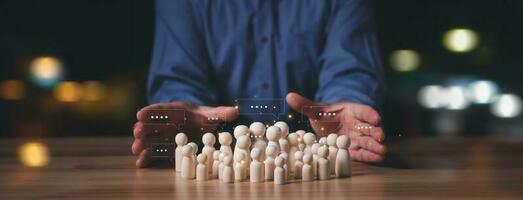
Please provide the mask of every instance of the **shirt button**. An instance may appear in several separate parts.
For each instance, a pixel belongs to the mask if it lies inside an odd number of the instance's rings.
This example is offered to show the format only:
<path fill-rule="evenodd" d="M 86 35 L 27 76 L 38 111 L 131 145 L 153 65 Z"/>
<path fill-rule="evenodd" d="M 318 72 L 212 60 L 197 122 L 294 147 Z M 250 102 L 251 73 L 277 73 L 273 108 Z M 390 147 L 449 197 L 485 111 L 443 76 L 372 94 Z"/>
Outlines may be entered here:
<path fill-rule="evenodd" d="M 266 43 L 268 40 L 268 38 L 264 36 L 261 38 L 261 42 L 264 43 Z"/>

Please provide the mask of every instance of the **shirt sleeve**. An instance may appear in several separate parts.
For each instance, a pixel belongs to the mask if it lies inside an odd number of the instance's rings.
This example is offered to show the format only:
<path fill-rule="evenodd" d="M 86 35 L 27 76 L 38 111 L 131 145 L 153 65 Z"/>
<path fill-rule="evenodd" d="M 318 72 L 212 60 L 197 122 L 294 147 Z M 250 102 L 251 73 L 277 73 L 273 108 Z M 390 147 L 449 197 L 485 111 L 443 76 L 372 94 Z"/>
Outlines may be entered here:
<path fill-rule="evenodd" d="M 216 103 L 216 89 L 214 86 L 212 78 L 212 67 L 210 63 L 202 27 L 198 22 L 197 15 L 191 1 L 182 0 L 178 1 L 158 0 L 156 3 L 156 17 L 155 38 L 151 63 L 147 87 L 147 94 L 149 103 L 153 103 L 179 101 L 188 101 L 200 105 L 212 105 Z"/>
<path fill-rule="evenodd" d="M 335 6 L 333 15 L 331 16 L 326 30 L 327 34 L 325 46 L 320 59 L 319 89 L 315 97 L 317 101 L 328 103 L 347 101 L 364 104 L 371 106 L 378 110 L 382 101 L 384 91 L 383 70 L 381 65 L 374 23 L 374 17 L 372 1 L 366 0 L 349 0 Z"/>

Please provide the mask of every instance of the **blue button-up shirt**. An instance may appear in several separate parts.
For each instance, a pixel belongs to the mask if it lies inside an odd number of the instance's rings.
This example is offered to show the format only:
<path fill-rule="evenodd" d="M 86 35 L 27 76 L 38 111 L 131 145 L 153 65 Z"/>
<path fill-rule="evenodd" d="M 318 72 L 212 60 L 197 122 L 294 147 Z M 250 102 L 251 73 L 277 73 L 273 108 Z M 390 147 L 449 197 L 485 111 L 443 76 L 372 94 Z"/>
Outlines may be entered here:
<path fill-rule="evenodd" d="M 375 30 L 372 1 L 368 0 L 236 0 L 157 0 L 156 5 L 156 26 L 154 47 L 148 83 L 148 99 L 150 103 L 181 101 L 188 101 L 201 105 L 234 105 L 234 100 L 263 98 L 284 99 L 287 93 L 293 91 L 320 102 L 329 103 L 347 101 L 365 104 L 378 108 L 383 91 L 383 76 Z"/>

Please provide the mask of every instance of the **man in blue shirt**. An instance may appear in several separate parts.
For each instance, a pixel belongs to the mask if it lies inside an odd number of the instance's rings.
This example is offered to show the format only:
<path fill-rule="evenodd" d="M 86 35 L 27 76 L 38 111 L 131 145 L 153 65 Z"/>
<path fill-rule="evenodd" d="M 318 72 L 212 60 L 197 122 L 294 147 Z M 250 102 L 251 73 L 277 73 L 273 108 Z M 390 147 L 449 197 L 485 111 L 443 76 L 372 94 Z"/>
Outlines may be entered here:
<path fill-rule="evenodd" d="M 133 154 L 138 155 L 137 167 L 145 167 L 150 161 L 149 140 L 145 137 L 148 132 L 144 125 L 147 119 L 144 109 L 184 109 L 190 114 L 184 130 L 187 134 L 201 133 L 202 121 L 196 119 L 219 115 L 224 121 L 243 120 L 257 121 L 255 116 L 241 116 L 234 106 L 237 99 L 285 99 L 289 107 L 307 117 L 309 125 L 316 134 L 325 135 L 332 132 L 351 136 L 350 154 L 353 160 L 368 162 L 378 162 L 383 160 L 386 150 L 380 116 L 378 111 L 383 94 L 383 76 L 378 49 L 372 4 L 370 0 L 302 0 L 298 1 L 280 0 L 250 0 L 226 1 L 204 0 L 179 0 L 175 1 L 157 0 L 156 5 L 156 27 L 154 48 L 148 84 L 148 101 L 153 104 L 144 108 L 137 113 L 138 120 L 134 128 Z M 332 113 L 332 118 L 325 120 L 320 114 Z"/>

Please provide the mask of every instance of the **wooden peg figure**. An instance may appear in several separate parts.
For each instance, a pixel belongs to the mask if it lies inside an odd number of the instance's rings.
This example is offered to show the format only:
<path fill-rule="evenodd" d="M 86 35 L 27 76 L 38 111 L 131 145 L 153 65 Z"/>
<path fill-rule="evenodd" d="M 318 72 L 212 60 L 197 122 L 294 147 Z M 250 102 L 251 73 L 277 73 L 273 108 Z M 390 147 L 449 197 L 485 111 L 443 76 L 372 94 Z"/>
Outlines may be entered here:
<path fill-rule="evenodd" d="M 283 157 L 278 156 L 275 160 L 275 167 L 276 165 L 274 172 L 274 184 L 280 185 L 286 183 L 286 178 L 284 166 L 284 162 L 285 162 Z"/>
<path fill-rule="evenodd" d="M 245 160 L 245 154 L 241 152 L 238 152 L 234 154 L 234 162 L 233 166 L 234 172 L 234 177 L 235 181 L 241 182 L 241 181 L 245 180 L 246 168 L 244 158 Z"/>
<path fill-rule="evenodd" d="M 327 157 L 329 152 L 328 147 L 324 146 L 322 146 L 318 148 L 318 179 L 323 180 L 327 180 L 329 179 L 331 174 L 330 169 L 330 163 Z"/>
<path fill-rule="evenodd" d="M 234 130 L 233 135 L 234 133 L 234 137 L 237 141 L 239 138 L 239 137 L 245 135 L 250 138 L 249 129 L 247 126 L 243 125 L 239 125 L 235 127 Z M 234 152 L 236 152 L 238 144 L 236 143 L 235 145 Z"/>
<path fill-rule="evenodd" d="M 266 152 L 265 153 L 266 157 L 264 163 L 265 171 L 264 176 L 265 174 L 265 179 L 266 181 L 273 180 L 274 178 L 274 174 L 275 164 L 274 162 L 277 155 L 276 148 L 274 145 L 271 145 L 266 148 Z"/>
<path fill-rule="evenodd" d="M 286 140 L 280 140 L 281 155 L 285 158 L 285 166 L 288 168 L 285 168 L 286 170 L 287 177 L 290 177 L 291 172 L 294 167 L 295 166 L 291 165 L 291 158 L 294 158 L 294 156 L 293 154 L 289 154 L 290 147 L 288 141 Z"/>
<path fill-rule="evenodd" d="M 241 162 L 242 162 L 247 173 L 248 170 L 249 172 L 248 168 L 250 165 L 251 158 L 250 157 L 250 151 L 249 149 L 251 145 L 251 141 L 249 137 L 246 135 L 244 135 L 239 137 L 236 143 L 237 148 L 234 154 L 243 154 L 243 158 Z"/>
<path fill-rule="evenodd" d="M 299 138 L 303 139 L 305 134 L 306 134 L 306 131 L 302 130 L 298 130 L 295 132 L 299 137 Z M 303 140 L 302 141 L 303 143 Z"/>
<path fill-rule="evenodd" d="M 207 158 L 206 154 L 202 153 L 197 156 L 197 160 L 198 164 L 196 168 L 196 180 L 199 181 L 204 181 L 208 180 L 208 173 L 209 175 L 207 168 Z"/>
<path fill-rule="evenodd" d="M 178 133 L 175 137 L 176 148 L 175 149 L 175 168 L 176 172 L 181 172 L 181 168 L 182 162 L 181 164 L 183 157 L 182 148 L 187 144 L 188 140 L 188 139 L 185 133 Z"/>
<path fill-rule="evenodd" d="M 287 161 L 289 156 L 287 153 L 283 152 L 277 157 L 281 157 L 283 159 L 284 165 L 283 163 L 284 174 L 286 178 L 287 180 L 289 176 L 289 168 L 292 167 L 287 165 Z"/>
<path fill-rule="evenodd" d="M 204 145 L 204 146 L 201 152 L 205 154 L 207 159 L 206 164 L 208 172 L 208 173 L 212 173 L 212 169 L 213 163 L 214 162 L 213 155 L 216 150 L 214 146 L 215 142 L 216 142 L 216 138 L 213 133 L 205 133 L 202 137 L 202 142 Z"/>
<path fill-rule="evenodd" d="M 326 146 L 327 144 L 327 137 L 323 137 L 319 138 L 318 142 L 320 145 L 321 146 Z"/>
<path fill-rule="evenodd" d="M 303 164 L 302 160 L 303 156 L 303 152 L 301 151 L 296 151 L 293 157 L 295 161 L 293 166 L 292 168 L 294 172 L 294 178 L 297 179 L 301 179 L 302 177 L 302 172 Z"/>
<path fill-rule="evenodd" d="M 284 149 L 283 144 L 282 144 L 285 139 L 286 141 L 289 134 L 289 128 L 286 122 L 280 121 L 279 121 L 275 123 L 274 126 L 279 127 L 281 131 L 281 135 L 279 141 L 280 145 L 280 149 Z M 289 153 L 288 151 L 287 153 Z M 291 155 L 293 155 L 292 153 Z"/>
<path fill-rule="evenodd" d="M 220 145 L 220 150 L 221 152 L 232 156 L 233 154 L 231 146 L 232 141 L 232 137 L 230 133 L 228 132 L 222 132 L 218 134 L 218 138 Z"/>
<path fill-rule="evenodd" d="M 298 148 L 300 151 L 304 151 L 305 154 L 305 146 L 306 146 L 304 142 L 304 136 L 306 132 L 303 130 L 298 130 L 294 133 L 296 133 L 298 137 L 298 143 L 299 141 Z"/>
<path fill-rule="evenodd" d="M 192 174 L 195 175 L 196 173 L 196 166 L 197 164 L 196 155 L 198 151 L 198 145 L 196 144 L 197 143 L 191 142 L 186 145 L 188 145 L 192 147 L 192 157 L 191 155 L 193 166 L 191 168 L 192 170 Z"/>
<path fill-rule="evenodd" d="M 284 138 L 285 139 L 289 133 L 289 127 L 287 123 L 283 121 L 279 121 L 274 124 L 274 126 L 275 126 L 280 128 L 282 133 L 281 138 Z"/>
<path fill-rule="evenodd" d="M 266 135 L 268 141 L 268 145 L 275 145 L 276 147 L 277 152 L 279 152 L 281 151 L 279 143 L 279 141 L 281 137 L 282 132 L 280 128 L 276 126 L 269 126 L 271 127 L 267 128 Z"/>
<path fill-rule="evenodd" d="M 223 173 L 224 163 L 224 159 L 228 154 L 222 152 L 221 151 L 219 155 L 219 159 L 218 176 L 219 180 L 222 180 L 223 178 Z"/>
<path fill-rule="evenodd" d="M 254 122 L 249 126 L 249 130 L 251 138 L 253 138 L 254 142 L 253 141 L 252 148 L 254 148 L 265 149 L 267 145 L 266 144 L 264 135 L 265 135 L 266 128 L 264 124 L 260 122 Z"/>
<path fill-rule="evenodd" d="M 215 151 L 213 154 L 213 159 L 214 159 L 213 163 L 212 168 L 211 178 L 214 179 L 218 178 L 220 161 L 219 162 L 220 151 Z"/>
<path fill-rule="evenodd" d="M 329 151 L 328 159 L 329 159 L 331 167 L 331 173 L 333 173 L 333 175 L 335 171 L 334 167 L 335 168 L 336 155 L 338 150 L 336 143 L 338 136 L 337 134 L 333 133 L 332 133 L 328 135 L 327 139 L 327 143 Z"/>
<path fill-rule="evenodd" d="M 303 137 L 304 142 L 306 146 L 305 145 L 304 153 L 311 153 L 311 149 L 313 144 L 315 143 L 316 137 L 314 134 L 309 132 L 310 133 L 306 133 Z"/>
<path fill-rule="evenodd" d="M 181 167 L 181 177 L 185 179 L 193 179 L 195 178 L 195 174 L 193 172 L 194 170 L 192 169 L 194 165 L 192 155 L 193 157 L 193 147 L 190 145 L 185 145 L 182 150 L 183 157 Z"/>
<path fill-rule="evenodd" d="M 290 133 L 287 137 L 287 138 L 289 145 L 289 155 L 295 155 L 295 153 L 299 150 L 298 147 L 299 142 L 298 139 L 299 139 L 297 134 L 295 133 Z M 294 166 L 295 161 L 294 156 L 292 156 L 289 158 L 289 162 L 291 166 Z M 291 168 L 291 174 L 294 173 L 294 168 Z M 281 147 L 281 142 L 280 144 L 280 149 Z"/>
<path fill-rule="evenodd" d="M 337 143 L 338 151 L 336 157 L 336 162 L 335 171 L 336 177 L 347 177 L 351 176 L 352 169 L 351 168 L 351 158 L 348 149 L 350 143 L 350 139 L 348 136 L 342 135 L 337 138 L 336 145 Z"/>
<path fill-rule="evenodd" d="M 305 154 L 303 157 L 303 165 L 301 174 L 302 176 L 302 181 L 311 181 L 314 179 L 312 163 L 312 154 Z"/>
<path fill-rule="evenodd" d="M 227 154 L 228 155 L 224 157 L 223 162 L 223 167 L 222 182 L 227 183 L 233 183 L 234 181 L 234 174 L 232 164 L 232 156 Z"/>
<path fill-rule="evenodd" d="M 244 125 L 239 125 L 234 128 L 234 132 L 233 132 L 235 140 L 236 138 L 237 140 L 240 136 L 245 135 L 249 136 L 249 127 L 248 127 Z"/>
<path fill-rule="evenodd" d="M 261 161 L 261 150 L 257 148 L 255 148 L 251 150 L 252 163 L 251 161 L 250 166 L 250 181 L 253 182 L 263 182 L 265 177 L 264 176 L 264 167 Z"/>
<path fill-rule="evenodd" d="M 313 176 L 316 177 L 318 176 L 318 157 L 317 152 L 320 145 L 319 143 L 316 143 L 312 145 L 311 150 L 312 158 Z"/>

